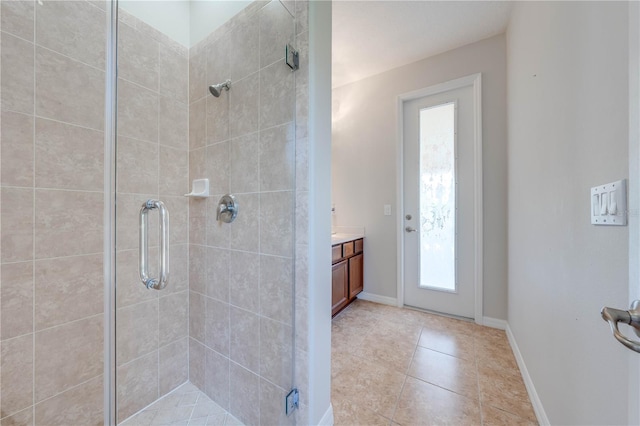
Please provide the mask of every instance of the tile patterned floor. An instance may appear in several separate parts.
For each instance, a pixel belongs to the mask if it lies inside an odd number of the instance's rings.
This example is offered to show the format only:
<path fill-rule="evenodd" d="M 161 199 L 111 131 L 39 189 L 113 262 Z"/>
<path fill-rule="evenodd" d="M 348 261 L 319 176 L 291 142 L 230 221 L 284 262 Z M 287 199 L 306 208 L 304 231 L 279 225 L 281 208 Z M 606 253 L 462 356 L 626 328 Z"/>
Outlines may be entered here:
<path fill-rule="evenodd" d="M 162 425 L 203 426 L 211 425 L 220 426 L 244 426 L 241 422 L 227 412 L 191 383 L 187 382 L 140 412 L 123 422 L 118 426 L 158 426 Z"/>
<path fill-rule="evenodd" d="M 472 323 L 416 311 L 357 300 L 334 319 L 332 325 L 332 398 L 335 426 L 349 425 L 538 425 L 524 384 L 504 331 L 478 326 Z"/>

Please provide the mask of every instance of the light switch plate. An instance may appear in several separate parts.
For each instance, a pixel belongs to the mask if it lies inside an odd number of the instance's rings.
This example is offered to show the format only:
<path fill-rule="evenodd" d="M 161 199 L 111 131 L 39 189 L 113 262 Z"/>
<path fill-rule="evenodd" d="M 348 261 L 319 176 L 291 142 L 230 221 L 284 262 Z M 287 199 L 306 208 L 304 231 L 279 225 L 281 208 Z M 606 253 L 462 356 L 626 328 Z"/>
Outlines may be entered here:
<path fill-rule="evenodd" d="M 591 224 L 598 225 L 623 226 L 627 224 L 627 201 L 626 180 L 622 180 L 591 188 L 590 198 L 591 220 Z"/>
<path fill-rule="evenodd" d="M 390 216 L 391 214 L 391 205 L 384 204 L 384 215 L 386 216 Z"/>

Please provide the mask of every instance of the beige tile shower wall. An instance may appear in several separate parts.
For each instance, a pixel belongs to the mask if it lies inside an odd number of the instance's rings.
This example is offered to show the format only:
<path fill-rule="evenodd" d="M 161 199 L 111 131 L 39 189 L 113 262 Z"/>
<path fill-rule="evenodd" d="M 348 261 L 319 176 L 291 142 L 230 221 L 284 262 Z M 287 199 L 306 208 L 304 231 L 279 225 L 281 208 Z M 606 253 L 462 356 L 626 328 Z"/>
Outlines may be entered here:
<path fill-rule="evenodd" d="M 285 45 L 293 40 L 295 3 L 255 2 L 191 50 L 189 63 L 190 179 L 209 178 L 213 196 L 205 200 L 190 200 L 190 380 L 231 413 L 247 424 L 291 424 L 295 419 L 284 415 L 284 398 L 292 384 L 294 275 L 295 221 L 294 217 L 296 160 L 295 92 L 296 76 L 283 61 Z M 235 195 L 240 207 L 238 218 L 231 224 L 218 224 L 215 209 L 220 196 L 228 192 Z M 223 82 L 228 78 L 232 80 L 231 90 L 216 98 L 209 94 L 208 85 Z"/>
<path fill-rule="evenodd" d="M 103 300 L 102 271 L 104 102 L 106 14 L 102 4 L 79 1 L 1 1 L 0 66 L 0 265 L 0 424 L 100 424 L 103 418 Z"/>
<path fill-rule="evenodd" d="M 121 10 L 119 31 L 118 134 L 117 157 L 117 236 L 117 314 L 116 339 L 118 420 L 122 421 L 186 381 L 188 377 L 188 199 L 183 195 L 189 192 L 188 169 L 188 50 L 136 18 Z M 170 280 L 166 288 L 160 291 L 145 289 L 138 277 L 138 217 L 141 204 L 150 198 L 163 200 L 168 210 L 170 218 Z M 158 275 L 158 261 L 157 211 L 150 214 L 150 270 L 152 275 Z"/>

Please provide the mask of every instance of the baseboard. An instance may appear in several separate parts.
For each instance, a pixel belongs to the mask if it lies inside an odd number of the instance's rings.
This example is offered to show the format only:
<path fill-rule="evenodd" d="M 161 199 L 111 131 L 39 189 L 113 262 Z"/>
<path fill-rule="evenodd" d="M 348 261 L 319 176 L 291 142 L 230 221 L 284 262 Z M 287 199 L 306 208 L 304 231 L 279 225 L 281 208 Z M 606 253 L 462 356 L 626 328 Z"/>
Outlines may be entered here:
<path fill-rule="evenodd" d="M 534 385 L 526 367 L 525 363 L 514 336 L 507 322 L 506 327 L 506 333 L 524 382 L 536 416 L 539 424 L 543 426 L 551 425 L 550 423 Z"/>
<path fill-rule="evenodd" d="M 327 410 L 320 421 L 319 420 L 318 426 L 333 426 L 334 424 L 334 420 L 332 404 L 330 404 Z"/>
<path fill-rule="evenodd" d="M 357 295 L 357 298 L 364 300 L 382 304 L 394 306 L 398 306 L 396 298 L 388 297 L 365 292 L 363 291 Z"/>
<path fill-rule="evenodd" d="M 482 325 L 492 328 L 503 330 L 507 330 L 507 321 L 499 319 L 488 317 L 483 317 L 482 320 Z"/>

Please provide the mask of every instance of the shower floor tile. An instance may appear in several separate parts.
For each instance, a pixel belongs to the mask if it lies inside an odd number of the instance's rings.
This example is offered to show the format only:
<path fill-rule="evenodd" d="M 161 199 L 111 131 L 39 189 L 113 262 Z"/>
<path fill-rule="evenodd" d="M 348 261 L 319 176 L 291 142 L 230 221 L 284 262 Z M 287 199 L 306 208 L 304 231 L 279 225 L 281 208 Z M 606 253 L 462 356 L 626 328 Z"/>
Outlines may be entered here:
<path fill-rule="evenodd" d="M 150 426 L 171 425 L 194 426 L 244 426 L 241 422 L 218 405 L 191 383 L 187 382 L 135 415 L 120 424 L 120 426 Z"/>

